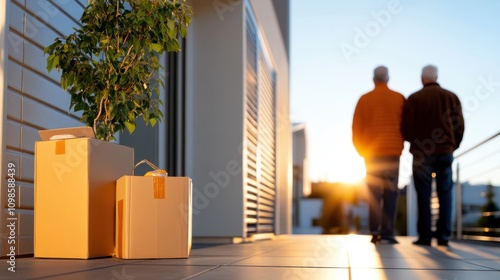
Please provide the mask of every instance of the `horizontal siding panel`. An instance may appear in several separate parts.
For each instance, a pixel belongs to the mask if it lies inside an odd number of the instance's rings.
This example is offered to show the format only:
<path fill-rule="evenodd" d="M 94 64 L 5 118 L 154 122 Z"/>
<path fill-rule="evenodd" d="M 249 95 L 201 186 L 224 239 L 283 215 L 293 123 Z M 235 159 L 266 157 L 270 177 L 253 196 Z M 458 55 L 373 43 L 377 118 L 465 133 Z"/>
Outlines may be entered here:
<path fill-rule="evenodd" d="M 9 59 L 8 66 L 8 76 L 7 78 L 8 82 L 8 86 L 12 87 L 12 88 L 17 90 L 20 91 L 22 90 L 22 76 L 23 74 L 22 67 L 15 63 L 10 60 Z"/>
<path fill-rule="evenodd" d="M 45 47 L 51 44 L 59 35 L 51 29 L 47 28 L 40 28 L 44 25 L 40 20 L 28 14 L 26 16 L 26 31 L 25 36 L 40 46 Z"/>
<path fill-rule="evenodd" d="M 24 64 L 29 67 L 41 73 L 45 74 L 55 81 L 59 81 L 61 74 L 57 71 L 53 70 L 49 74 L 46 69 L 46 59 L 47 57 L 43 54 L 43 50 L 29 42 L 26 42 L 24 47 L 25 49 L 24 60 Z"/>
<path fill-rule="evenodd" d="M 35 45 L 29 41 L 24 41 L 24 56 L 22 62 L 27 66 L 32 68 L 41 73 L 43 73 L 49 77 L 56 82 L 59 82 L 61 75 L 58 71 L 54 70 L 49 73 L 47 70 L 47 55 L 44 55 L 43 48 L 51 44 L 57 36 L 57 34 L 49 29 L 44 28 L 35 33 L 31 39 L 40 46 Z"/>
<path fill-rule="evenodd" d="M 21 34 L 23 34 L 24 26 L 24 18 L 25 14 L 23 10 L 19 7 L 16 5 L 10 5 L 9 16 L 10 16 L 10 20 L 9 24 L 10 28 L 14 29 L 15 30 Z"/>
<path fill-rule="evenodd" d="M 27 10 L 36 15 L 42 19 L 47 23 L 52 26 L 58 29 L 61 33 L 66 35 L 70 34 L 74 32 L 73 28 L 76 24 L 73 20 L 63 13 L 48 1 L 27 1 L 26 6 Z M 60 5 L 66 10 L 74 9 L 78 8 L 77 4 L 72 1 L 65 1 L 68 3 L 65 5 Z M 27 29 L 29 25 L 30 25 L 27 21 Z M 43 27 L 38 26 L 38 30 Z M 33 28 L 37 26 L 33 24 Z"/>
<path fill-rule="evenodd" d="M 34 215 L 33 210 L 20 210 L 22 211 L 17 211 L 15 216 L 18 220 L 15 220 L 16 228 L 16 255 L 25 255 L 33 253 L 33 242 L 34 220 Z M 4 217 L 11 217 L 8 214 L 8 210 L 4 208 Z M 10 221 L 5 220 L 5 225 L 7 225 Z M 7 252 L 3 251 L 3 255 L 6 255 Z M 8 245 L 3 247 L 7 250 Z M 7 229 L 4 233 L 8 234 Z"/>
<path fill-rule="evenodd" d="M 0 248 L 1 252 L 0 252 L 2 257 L 5 257 L 8 253 L 9 255 L 9 248 L 8 243 L 3 241 L 6 237 L 8 238 L 10 232 L 8 228 L 7 229 L 8 220 L 5 218 L 10 216 L 8 216 L 8 211 L 7 209 L 2 207 L 1 211 L 4 211 L 0 215 L 2 218 L 0 222 L 1 227 L 2 241 Z M 1 259 L 2 263 L 4 263 L 5 259 Z"/>
<path fill-rule="evenodd" d="M 9 58 L 18 61 L 20 64 L 23 60 L 24 48 L 24 42 L 23 38 L 16 34 L 12 32 L 9 32 L 8 38 L 8 42 L 7 47 L 8 45 L 8 50 Z"/>
<path fill-rule="evenodd" d="M 87 5 L 88 0 L 84 0 L 80 1 L 76 0 L 68 1 L 70 0 L 56 0 L 54 4 L 60 9 L 65 11 L 70 17 L 72 19 L 77 22 L 79 22 L 79 18 L 80 19 L 83 12 L 83 7 Z"/>
<path fill-rule="evenodd" d="M 5 144 L 7 147 L 20 148 L 21 146 L 21 125 L 10 121 L 6 121 L 8 122 L 5 122 L 4 133 Z"/>
<path fill-rule="evenodd" d="M 20 154 L 7 150 L 4 155 L 5 164 L 11 163 L 15 163 L 14 164 L 16 168 L 16 179 L 19 179 L 20 173 L 21 162 L 21 158 Z"/>
<path fill-rule="evenodd" d="M 33 235 L 20 237 L 18 239 L 19 244 L 18 245 L 18 255 L 29 255 L 33 254 L 34 242 L 34 235 L 32 234 Z"/>
<path fill-rule="evenodd" d="M 34 97 L 35 99 L 42 100 L 63 111 L 69 111 L 71 96 L 65 91 L 57 84 L 55 84 L 31 71 L 25 69 L 24 74 L 24 94 L 28 96 Z"/>
<path fill-rule="evenodd" d="M 40 140 L 40 137 L 37 129 L 24 125 L 22 126 L 21 127 L 21 136 L 22 134 L 21 143 L 21 149 L 25 152 L 31 153 L 34 154 L 34 146 L 36 141 Z"/>
<path fill-rule="evenodd" d="M 30 155 L 21 155 L 21 162 L 20 169 L 21 171 L 20 176 L 20 180 L 29 181 L 33 182 L 34 180 L 34 157 Z"/>
<path fill-rule="evenodd" d="M 21 237 L 26 236 L 33 235 L 34 229 L 33 231 L 34 223 L 34 211 L 32 210 L 24 210 L 18 212 L 18 222 L 19 220 L 18 236 Z"/>
<path fill-rule="evenodd" d="M 34 188 L 33 184 L 25 183 L 19 183 L 18 190 L 19 188 L 18 195 L 18 209 L 30 210 L 34 209 Z"/>
<path fill-rule="evenodd" d="M 10 90 L 7 90 L 6 99 L 7 106 L 6 107 L 6 112 L 8 117 L 13 119 L 20 120 L 21 120 L 22 116 L 22 97 L 18 94 Z"/>
<path fill-rule="evenodd" d="M 54 128 L 69 127 L 82 126 L 82 123 L 78 120 L 74 118 L 71 118 L 66 114 L 53 110 L 48 107 L 31 100 L 24 98 L 23 103 L 23 121 L 27 122 L 42 128 Z"/>

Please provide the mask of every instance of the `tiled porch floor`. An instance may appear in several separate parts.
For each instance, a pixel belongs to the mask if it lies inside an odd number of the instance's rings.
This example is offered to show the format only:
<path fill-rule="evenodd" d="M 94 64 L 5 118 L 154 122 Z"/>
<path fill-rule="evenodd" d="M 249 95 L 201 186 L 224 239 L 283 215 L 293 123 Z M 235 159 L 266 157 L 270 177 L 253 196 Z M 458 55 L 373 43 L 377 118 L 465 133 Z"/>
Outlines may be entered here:
<path fill-rule="evenodd" d="M 112 280 L 169 279 L 220 280 L 224 279 L 251 280 L 278 279 L 303 280 L 307 279 L 372 280 L 381 279 L 424 280 L 500 279 L 500 246 L 486 245 L 463 242 L 451 241 L 449 247 L 439 247 L 434 243 L 432 247 L 422 247 L 411 244 L 415 237 L 398 237 L 400 244 L 392 245 L 384 244 L 374 245 L 370 243 L 370 237 L 365 235 L 288 235 L 277 237 L 273 240 L 264 240 L 251 243 L 217 245 L 211 246 L 195 245 L 189 259 L 127 260 L 108 258 L 85 260 L 18 258 L 15 273 L 9 272 L 4 259 L 1 266 L 0 279 L 103 279 Z"/>

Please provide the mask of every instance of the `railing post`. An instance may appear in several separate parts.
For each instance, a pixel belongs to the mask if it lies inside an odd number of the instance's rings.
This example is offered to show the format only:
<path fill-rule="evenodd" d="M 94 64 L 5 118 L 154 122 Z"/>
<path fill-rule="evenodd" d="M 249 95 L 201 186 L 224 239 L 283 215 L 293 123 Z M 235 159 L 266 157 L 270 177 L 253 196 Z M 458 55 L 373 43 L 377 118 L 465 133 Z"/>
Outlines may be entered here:
<path fill-rule="evenodd" d="M 456 172 L 456 237 L 458 240 L 462 239 L 462 189 L 460 179 L 460 172 L 459 163 L 457 163 Z"/>

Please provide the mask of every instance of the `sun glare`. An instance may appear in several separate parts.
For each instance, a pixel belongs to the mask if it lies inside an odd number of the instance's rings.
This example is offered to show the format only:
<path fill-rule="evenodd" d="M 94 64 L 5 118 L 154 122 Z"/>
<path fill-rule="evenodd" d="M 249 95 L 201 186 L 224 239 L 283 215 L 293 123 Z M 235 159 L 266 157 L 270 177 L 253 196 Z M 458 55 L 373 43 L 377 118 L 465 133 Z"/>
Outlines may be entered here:
<path fill-rule="evenodd" d="M 343 157 L 343 160 L 339 161 L 338 160 L 333 162 L 330 160 L 326 160 L 319 166 L 323 166 L 323 173 L 319 179 L 319 181 L 336 182 L 351 184 L 355 184 L 359 183 L 363 181 L 365 177 L 365 168 L 364 163 L 362 159 L 358 157 L 350 155 Z"/>

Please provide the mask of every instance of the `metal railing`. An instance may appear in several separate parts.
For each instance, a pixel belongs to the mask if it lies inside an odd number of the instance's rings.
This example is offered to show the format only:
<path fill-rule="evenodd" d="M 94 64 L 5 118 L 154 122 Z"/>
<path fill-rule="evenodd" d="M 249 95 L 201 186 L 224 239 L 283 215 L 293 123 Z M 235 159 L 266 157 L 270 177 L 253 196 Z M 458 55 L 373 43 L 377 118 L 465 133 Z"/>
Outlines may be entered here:
<path fill-rule="evenodd" d="M 494 135 L 482 141 L 476 145 L 455 156 L 456 172 L 456 238 L 500 242 L 500 136 L 500 131 Z"/>

